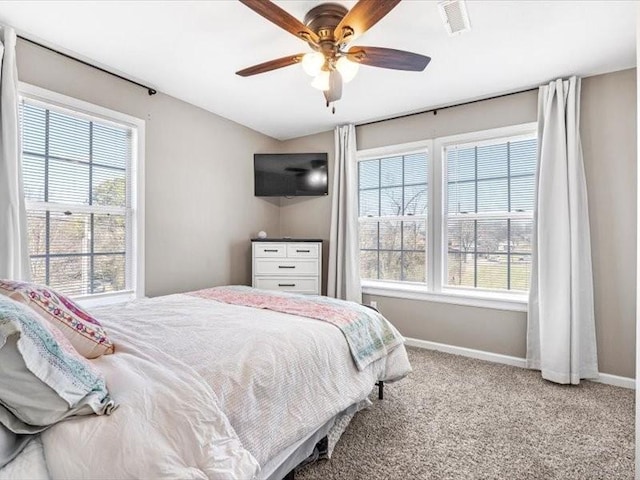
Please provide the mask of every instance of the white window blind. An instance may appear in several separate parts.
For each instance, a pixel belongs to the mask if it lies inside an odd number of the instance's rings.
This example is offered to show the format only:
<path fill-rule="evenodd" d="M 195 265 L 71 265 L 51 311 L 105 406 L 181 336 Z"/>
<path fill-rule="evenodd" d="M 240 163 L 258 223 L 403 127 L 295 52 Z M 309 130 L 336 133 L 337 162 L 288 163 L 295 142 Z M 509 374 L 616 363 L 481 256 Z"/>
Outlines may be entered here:
<path fill-rule="evenodd" d="M 24 98 L 21 104 L 22 159 L 24 188 L 27 205 L 29 240 L 33 281 L 47 285 L 69 295 L 85 295 L 132 290 L 132 247 L 131 170 L 133 154 L 133 127 Z"/>
<path fill-rule="evenodd" d="M 358 165 L 361 278 L 369 279 L 426 283 L 427 277 L 427 228 L 428 182 L 427 175 L 429 158 L 427 150 L 390 157 L 362 160 Z"/>
<path fill-rule="evenodd" d="M 446 277 L 445 286 L 494 290 L 528 291 L 530 280 L 533 216 L 537 141 L 535 137 L 494 140 L 474 144 L 452 145 L 445 147 L 444 157 L 446 162 L 446 205 L 444 222 L 446 239 Z"/>

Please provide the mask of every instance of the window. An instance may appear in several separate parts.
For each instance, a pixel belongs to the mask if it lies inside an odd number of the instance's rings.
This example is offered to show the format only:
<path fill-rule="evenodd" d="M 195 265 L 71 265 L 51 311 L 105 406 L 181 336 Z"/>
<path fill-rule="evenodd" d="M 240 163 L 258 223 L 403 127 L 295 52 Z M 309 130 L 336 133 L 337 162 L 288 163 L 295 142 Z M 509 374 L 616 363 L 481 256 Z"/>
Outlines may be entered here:
<path fill-rule="evenodd" d="M 358 152 L 358 178 L 361 275 L 365 292 L 384 294 L 392 292 L 419 292 L 408 297 L 460 302 L 460 298 L 504 300 L 522 310 L 530 281 L 533 217 L 537 143 L 534 123 L 519 126 L 436 139 L 415 144 L 394 146 Z M 492 306 L 475 300 L 469 304 Z"/>
<path fill-rule="evenodd" d="M 417 282 L 426 282 L 426 242 L 428 193 L 427 170 L 428 155 L 426 151 L 383 158 L 377 158 L 361 161 L 358 166 L 361 267 L 361 278 Z"/>
<path fill-rule="evenodd" d="M 532 230 L 536 163 L 536 138 L 500 139 L 482 143 L 445 146 L 447 203 L 445 219 L 447 286 L 501 290 L 528 291 L 531 265 Z"/>
<path fill-rule="evenodd" d="M 27 221 L 33 282 L 47 285 L 71 296 L 78 296 L 134 292 L 140 288 L 142 273 L 137 267 L 141 253 L 139 248 L 141 221 L 137 195 L 137 164 L 140 121 L 123 121 L 124 115 L 112 112 L 117 118 L 93 115 L 91 110 L 99 110 L 104 113 L 104 109 L 46 92 L 44 96 L 62 99 L 64 103 L 25 94 L 22 98 L 20 111 L 21 123 L 23 183 L 27 209 Z M 74 104 L 83 106 L 82 110 L 74 109 Z"/>

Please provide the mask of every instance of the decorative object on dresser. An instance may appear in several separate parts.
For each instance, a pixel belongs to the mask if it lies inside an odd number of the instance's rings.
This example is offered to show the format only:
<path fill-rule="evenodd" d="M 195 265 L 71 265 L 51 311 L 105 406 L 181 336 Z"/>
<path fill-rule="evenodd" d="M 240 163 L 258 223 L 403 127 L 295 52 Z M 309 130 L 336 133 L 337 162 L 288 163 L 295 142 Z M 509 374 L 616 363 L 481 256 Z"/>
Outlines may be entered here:
<path fill-rule="evenodd" d="M 261 289 L 286 291 L 307 294 L 320 295 L 322 282 L 322 240 L 316 239 L 307 239 L 275 238 L 266 239 L 254 238 L 252 242 L 252 286 Z"/>

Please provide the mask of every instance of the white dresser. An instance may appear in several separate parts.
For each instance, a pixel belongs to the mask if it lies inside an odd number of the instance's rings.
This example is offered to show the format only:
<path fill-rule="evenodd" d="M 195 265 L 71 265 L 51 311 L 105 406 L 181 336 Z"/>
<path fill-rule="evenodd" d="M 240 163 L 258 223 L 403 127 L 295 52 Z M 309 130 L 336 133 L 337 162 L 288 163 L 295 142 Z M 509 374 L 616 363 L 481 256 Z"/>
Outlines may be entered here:
<path fill-rule="evenodd" d="M 277 290 L 308 294 L 320 295 L 322 282 L 322 240 L 280 239 L 270 239 L 266 240 L 252 239 L 252 286 L 259 289 Z"/>

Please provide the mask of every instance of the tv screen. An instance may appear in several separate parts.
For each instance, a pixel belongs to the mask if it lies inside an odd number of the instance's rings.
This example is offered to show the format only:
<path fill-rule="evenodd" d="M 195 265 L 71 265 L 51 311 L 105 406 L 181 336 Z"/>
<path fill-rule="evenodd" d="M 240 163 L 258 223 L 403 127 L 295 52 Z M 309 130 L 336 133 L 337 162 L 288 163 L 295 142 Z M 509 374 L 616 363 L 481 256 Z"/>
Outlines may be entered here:
<path fill-rule="evenodd" d="M 319 196 L 328 194 L 328 176 L 327 153 L 298 153 L 294 154 L 254 154 L 254 170 L 255 196 Z"/>

